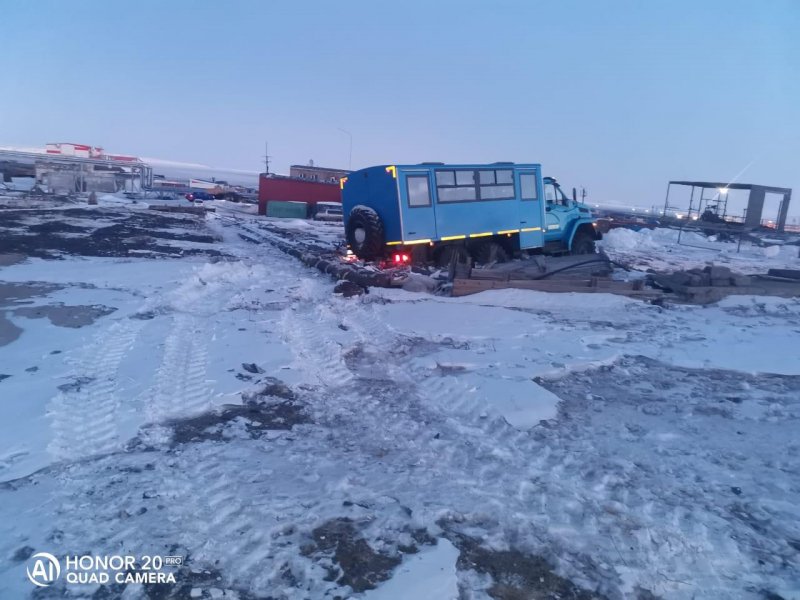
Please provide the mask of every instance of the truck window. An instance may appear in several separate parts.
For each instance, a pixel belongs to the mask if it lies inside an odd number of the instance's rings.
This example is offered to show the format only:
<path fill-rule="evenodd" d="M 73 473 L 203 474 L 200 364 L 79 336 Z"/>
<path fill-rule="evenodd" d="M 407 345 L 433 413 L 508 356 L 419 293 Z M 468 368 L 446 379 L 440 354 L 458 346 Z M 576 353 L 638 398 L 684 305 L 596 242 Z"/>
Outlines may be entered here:
<path fill-rule="evenodd" d="M 478 171 L 478 176 L 480 185 L 479 190 L 479 196 L 480 200 L 490 200 L 513 199 L 515 195 L 513 180 L 513 171 L 508 168 L 503 170 L 482 170 Z"/>
<path fill-rule="evenodd" d="M 438 200 L 442 203 L 453 202 L 473 201 L 477 200 L 477 189 L 475 183 L 475 171 L 469 170 L 449 171 L 437 170 L 436 175 Z"/>
<path fill-rule="evenodd" d="M 520 174 L 521 198 L 523 200 L 537 200 L 537 193 L 536 178 L 535 174 L 529 173 Z"/>
<path fill-rule="evenodd" d="M 430 206 L 431 202 L 429 184 L 429 180 L 427 175 L 407 175 L 406 182 L 408 197 L 408 203 L 409 207 L 419 207 Z"/>

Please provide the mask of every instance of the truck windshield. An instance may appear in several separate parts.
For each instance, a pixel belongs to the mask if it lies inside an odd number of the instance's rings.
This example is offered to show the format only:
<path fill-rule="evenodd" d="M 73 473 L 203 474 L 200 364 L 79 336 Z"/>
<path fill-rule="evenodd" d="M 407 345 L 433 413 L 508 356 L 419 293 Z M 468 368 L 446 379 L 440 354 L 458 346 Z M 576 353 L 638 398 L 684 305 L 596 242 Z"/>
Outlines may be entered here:
<path fill-rule="evenodd" d="M 569 205 L 569 199 L 555 182 L 546 182 L 544 186 L 546 202 L 551 203 L 559 203 L 566 206 Z"/>

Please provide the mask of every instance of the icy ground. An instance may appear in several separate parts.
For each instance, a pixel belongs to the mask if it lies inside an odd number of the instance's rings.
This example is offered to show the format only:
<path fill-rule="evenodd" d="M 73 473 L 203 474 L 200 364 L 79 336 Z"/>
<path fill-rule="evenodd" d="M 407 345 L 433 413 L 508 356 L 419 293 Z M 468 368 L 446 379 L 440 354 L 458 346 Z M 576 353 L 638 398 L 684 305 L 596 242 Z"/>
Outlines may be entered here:
<path fill-rule="evenodd" d="M 208 215 L 204 233 L 189 220 L 161 227 L 175 245 L 187 244 L 193 255 L 154 251 L 144 257 L 60 255 L 61 260 L 28 258 L 0 261 L 0 314 L 13 328 L 0 329 L 0 566 L 0 597 L 187 598 L 191 597 L 416 599 L 625 598 L 800 599 L 800 300 L 736 297 L 710 307 L 658 307 L 614 296 L 495 291 L 456 299 L 384 289 L 350 300 L 332 295 L 333 281 L 264 243 L 251 243 L 252 231 L 277 225 L 245 214 Z M 26 559 L 39 550 L 56 554 L 166 554 L 186 557 L 175 586 L 56 585 L 36 592 L 25 576 Z M 42 221 L 14 217 L 21 236 Z M 180 241 L 181 233 L 206 234 L 214 241 Z M 109 223 L 131 223 L 120 207 Z M 319 240 L 330 234 L 327 224 L 319 224 Z"/>

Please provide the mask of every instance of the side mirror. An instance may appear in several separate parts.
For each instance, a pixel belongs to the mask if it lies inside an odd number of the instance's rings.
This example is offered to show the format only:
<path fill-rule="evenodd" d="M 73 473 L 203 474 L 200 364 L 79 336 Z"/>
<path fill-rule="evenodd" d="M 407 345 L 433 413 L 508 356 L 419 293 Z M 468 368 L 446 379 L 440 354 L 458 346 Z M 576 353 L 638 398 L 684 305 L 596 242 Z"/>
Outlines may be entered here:
<path fill-rule="evenodd" d="M 572 190 L 572 196 L 573 202 L 577 203 L 577 191 L 575 187 L 573 187 Z"/>

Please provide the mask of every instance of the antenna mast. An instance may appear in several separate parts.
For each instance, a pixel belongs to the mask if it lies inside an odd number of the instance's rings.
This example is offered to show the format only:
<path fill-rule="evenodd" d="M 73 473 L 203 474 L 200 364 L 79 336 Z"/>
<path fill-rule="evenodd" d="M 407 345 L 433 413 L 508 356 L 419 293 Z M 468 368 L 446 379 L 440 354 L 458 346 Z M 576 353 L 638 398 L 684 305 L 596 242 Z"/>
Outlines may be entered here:
<path fill-rule="evenodd" d="M 265 175 L 269 175 L 270 157 L 271 159 L 271 157 L 268 152 L 268 142 L 265 142 L 265 153 L 264 157 L 265 163 Z"/>

